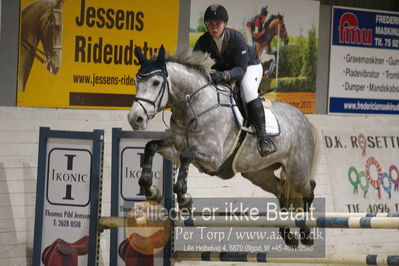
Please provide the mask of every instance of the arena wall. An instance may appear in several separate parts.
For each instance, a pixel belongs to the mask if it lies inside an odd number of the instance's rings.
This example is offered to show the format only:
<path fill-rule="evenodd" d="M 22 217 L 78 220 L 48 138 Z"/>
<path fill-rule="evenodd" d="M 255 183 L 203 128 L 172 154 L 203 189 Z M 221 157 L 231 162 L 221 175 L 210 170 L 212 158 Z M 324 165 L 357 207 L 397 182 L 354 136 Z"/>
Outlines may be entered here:
<path fill-rule="evenodd" d="M 0 107 L 0 237 L 0 265 L 31 265 L 33 244 L 35 198 L 38 152 L 39 127 L 46 126 L 52 129 L 61 130 L 91 131 L 95 129 L 105 129 L 102 215 L 110 216 L 111 160 L 111 140 L 113 127 L 118 127 L 124 130 L 131 130 L 127 120 L 128 110 L 90 110 Z M 367 129 L 377 126 L 382 130 L 387 130 L 399 132 L 399 117 L 387 116 L 342 116 L 308 115 L 309 119 L 317 129 L 320 149 L 316 179 L 317 183 L 316 196 L 326 198 L 326 211 L 336 211 L 335 201 L 332 188 L 335 177 L 329 173 L 321 134 L 321 130 L 348 129 Z M 397 250 L 397 230 L 351 229 L 328 229 L 326 237 L 327 252 L 334 253 L 395 254 Z M 195 168 L 191 166 L 188 181 L 189 191 L 193 197 L 216 197 L 220 195 L 227 197 L 273 197 L 268 193 L 263 191 L 238 175 L 229 180 L 224 180 L 199 173 Z M 109 232 L 103 232 L 101 239 L 100 265 L 109 265 Z M 149 125 L 147 131 L 163 131 L 166 127 L 162 121 L 162 114 L 158 114 Z M 164 120 L 168 121 L 169 113 L 165 111 Z M 193 265 L 198 263 L 179 263 L 179 265 Z"/>

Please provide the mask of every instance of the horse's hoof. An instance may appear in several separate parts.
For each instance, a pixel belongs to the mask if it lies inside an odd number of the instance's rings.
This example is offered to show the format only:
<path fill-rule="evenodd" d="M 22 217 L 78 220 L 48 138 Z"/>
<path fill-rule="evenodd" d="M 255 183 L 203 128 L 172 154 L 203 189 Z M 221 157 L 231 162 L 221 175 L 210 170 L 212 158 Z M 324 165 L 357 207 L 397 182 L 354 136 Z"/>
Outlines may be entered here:
<path fill-rule="evenodd" d="M 300 239 L 301 243 L 307 246 L 312 246 L 314 242 L 310 229 L 311 228 L 305 227 L 307 228 L 301 228 L 300 231 Z"/>
<path fill-rule="evenodd" d="M 181 182 L 177 181 L 174 185 L 173 188 L 173 192 L 177 194 L 182 194 L 182 195 L 186 194 L 187 190 L 187 186 L 185 182 Z"/>
<path fill-rule="evenodd" d="M 139 179 L 139 185 L 143 187 L 147 187 L 152 185 L 152 176 L 151 171 L 149 171 L 143 170 Z"/>
<path fill-rule="evenodd" d="M 290 232 L 283 237 L 283 238 L 285 242 L 286 245 L 292 248 L 296 249 L 298 247 L 299 243 L 299 241 L 292 232 Z"/>
<path fill-rule="evenodd" d="M 309 235 L 305 237 L 300 239 L 302 244 L 308 246 L 313 246 L 314 242 L 314 239 L 310 236 L 312 235 Z"/>
<path fill-rule="evenodd" d="M 178 200 L 179 208 L 180 210 L 185 209 L 191 211 L 192 207 L 193 200 L 192 199 L 191 195 L 189 193 L 185 193 L 180 197 L 178 197 L 177 202 Z"/>
<path fill-rule="evenodd" d="M 161 194 L 159 190 L 156 186 L 151 186 L 148 191 L 145 192 L 146 199 L 149 200 L 154 201 L 160 203 L 162 199 Z"/>

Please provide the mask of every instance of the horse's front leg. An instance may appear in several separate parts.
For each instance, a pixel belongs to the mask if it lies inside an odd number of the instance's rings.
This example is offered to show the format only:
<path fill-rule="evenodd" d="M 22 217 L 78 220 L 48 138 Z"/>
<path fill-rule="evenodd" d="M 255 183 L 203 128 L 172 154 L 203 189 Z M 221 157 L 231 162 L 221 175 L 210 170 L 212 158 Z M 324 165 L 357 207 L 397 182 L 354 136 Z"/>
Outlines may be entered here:
<path fill-rule="evenodd" d="M 177 200 L 179 204 L 180 209 L 184 208 L 191 209 L 192 205 L 192 200 L 191 196 L 187 193 L 187 177 L 190 163 L 196 158 L 196 149 L 193 147 L 189 147 L 184 150 L 183 151 L 180 156 L 180 166 L 178 175 L 177 180 L 175 184 L 173 189 L 175 194 L 177 194 Z"/>
<path fill-rule="evenodd" d="M 163 145 L 164 140 L 152 140 L 147 143 L 145 147 L 144 154 L 143 166 L 141 176 L 139 180 L 139 184 L 144 190 L 145 195 L 147 200 L 153 200 L 159 202 L 161 201 L 161 194 L 159 190 L 156 186 L 153 186 L 152 177 L 152 172 L 153 158 L 155 154 Z"/>

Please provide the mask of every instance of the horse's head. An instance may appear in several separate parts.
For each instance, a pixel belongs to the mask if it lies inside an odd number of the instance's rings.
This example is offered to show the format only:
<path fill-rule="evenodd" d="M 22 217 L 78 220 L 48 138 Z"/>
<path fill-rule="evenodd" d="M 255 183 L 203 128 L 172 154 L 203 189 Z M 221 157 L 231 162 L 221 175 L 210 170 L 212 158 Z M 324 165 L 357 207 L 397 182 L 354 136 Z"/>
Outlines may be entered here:
<path fill-rule="evenodd" d="M 165 108 L 167 104 L 169 95 L 169 87 L 168 74 L 165 61 L 165 50 L 163 46 L 160 47 L 157 58 L 148 60 L 142 53 L 140 48 L 136 47 L 135 50 L 135 54 L 138 59 L 140 64 L 140 68 L 136 76 L 136 95 L 131 109 L 128 115 L 128 120 L 133 129 L 136 130 L 145 129 L 149 120 L 151 120 L 157 113 Z"/>
<path fill-rule="evenodd" d="M 267 30 L 269 38 L 268 37 L 269 42 L 273 39 L 275 35 L 279 35 L 280 39 L 284 42 L 285 45 L 288 44 L 289 39 L 285 24 L 283 15 L 279 14 L 275 15 L 272 15 L 266 24 L 268 26 Z"/>
<path fill-rule="evenodd" d="M 63 31 L 62 12 L 61 8 L 64 0 L 52 0 L 51 3 L 51 8 L 47 13 L 47 15 L 42 17 L 41 26 L 41 30 L 39 34 L 39 38 L 43 45 L 44 52 L 46 57 L 47 68 L 50 73 L 57 74 L 59 70 L 61 64 L 62 56 L 62 35 Z"/>
<path fill-rule="evenodd" d="M 288 44 L 289 40 L 288 34 L 286 28 L 284 21 L 284 17 L 283 16 L 279 14 L 278 16 L 279 20 L 279 36 L 286 46 Z"/>

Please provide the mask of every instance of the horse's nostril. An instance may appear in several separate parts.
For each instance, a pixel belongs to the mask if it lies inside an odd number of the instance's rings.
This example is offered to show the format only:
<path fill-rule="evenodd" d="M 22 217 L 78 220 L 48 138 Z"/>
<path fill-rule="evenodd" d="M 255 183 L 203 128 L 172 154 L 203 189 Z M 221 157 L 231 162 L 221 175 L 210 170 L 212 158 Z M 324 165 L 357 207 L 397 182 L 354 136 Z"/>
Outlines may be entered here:
<path fill-rule="evenodd" d="M 138 118 L 137 116 L 136 123 L 139 124 L 143 123 L 144 119 L 143 118 L 139 116 Z"/>

